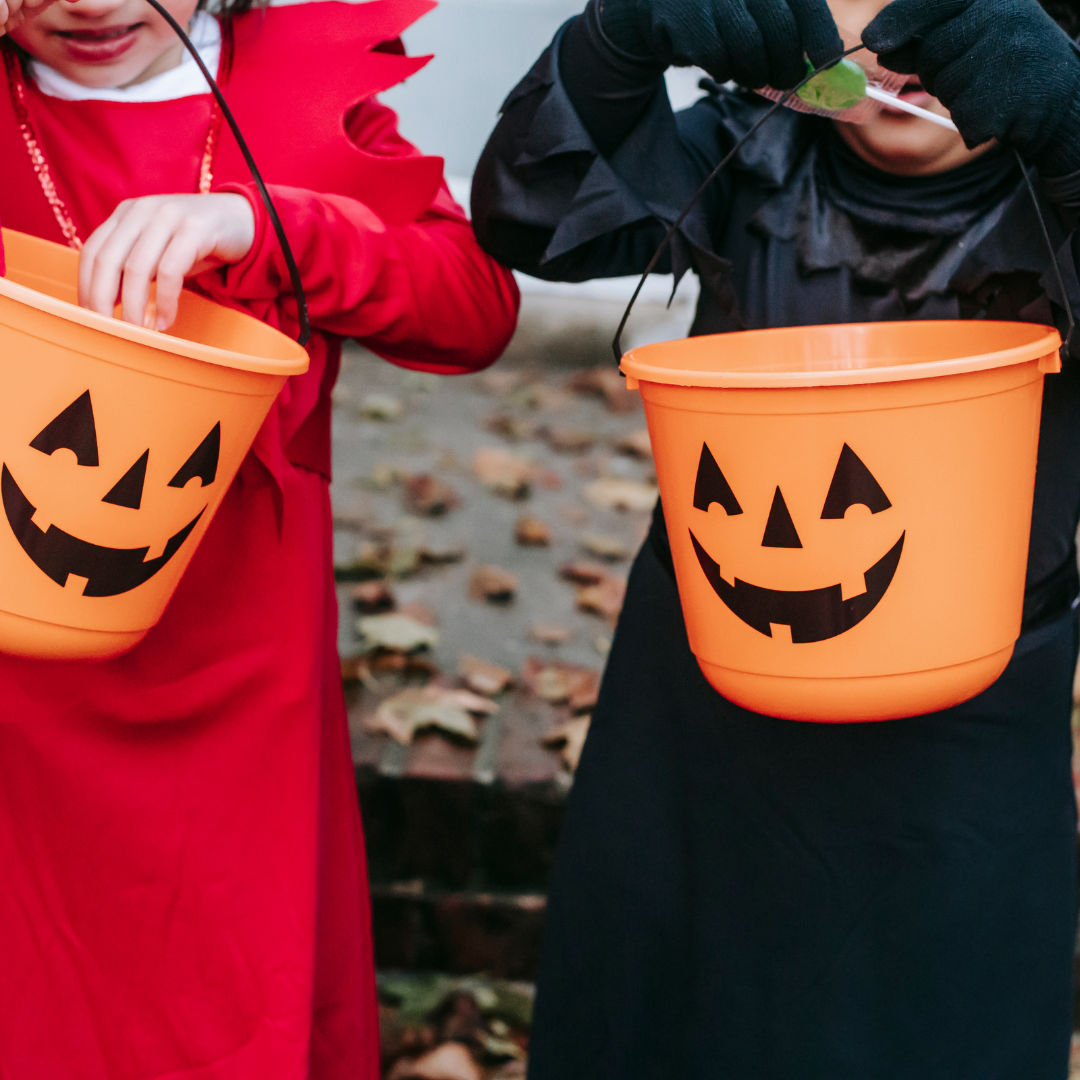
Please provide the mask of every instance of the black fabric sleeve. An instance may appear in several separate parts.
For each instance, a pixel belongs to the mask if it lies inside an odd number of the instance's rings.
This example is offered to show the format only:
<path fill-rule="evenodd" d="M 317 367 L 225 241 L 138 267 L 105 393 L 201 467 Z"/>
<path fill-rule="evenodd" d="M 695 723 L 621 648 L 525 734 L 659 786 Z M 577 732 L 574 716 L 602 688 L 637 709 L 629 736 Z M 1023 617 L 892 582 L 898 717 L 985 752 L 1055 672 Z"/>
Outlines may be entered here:
<path fill-rule="evenodd" d="M 511 92 L 476 169 L 472 191 L 473 226 L 482 247 L 505 264 L 543 279 L 575 281 L 641 273 L 664 236 L 666 224 L 672 222 L 733 139 L 718 115 L 715 102 L 705 99 L 675 118 L 662 79 L 658 80 L 638 120 L 606 157 L 583 122 L 561 78 L 558 59 L 567 23 L 521 83 Z M 686 221 L 657 271 L 681 274 L 692 265 L 701 273 L 701 262 L 712 260 L 712 231 L 730 190 L 730 174 L 713 186 Z"/>
<path fill-rule="evenodd" d="M 582 123 L 602 155 L 609 157 L 641 119 L 658 90 L 665 68 L 650 60 L 634 57 L 615 46 L 605 34 L 601 25 L 599 0 L 590 0 L 583 14 L 571 22 L 562 35 L 559 52 L 559 67 L 566 92 Z"/>

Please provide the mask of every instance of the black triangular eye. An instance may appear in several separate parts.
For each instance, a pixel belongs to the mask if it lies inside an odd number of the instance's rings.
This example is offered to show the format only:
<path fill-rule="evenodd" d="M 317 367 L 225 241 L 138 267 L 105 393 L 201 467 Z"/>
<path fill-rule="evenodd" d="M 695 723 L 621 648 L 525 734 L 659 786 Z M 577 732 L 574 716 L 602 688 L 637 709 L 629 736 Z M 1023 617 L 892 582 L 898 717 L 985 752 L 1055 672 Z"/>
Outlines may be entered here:
<path fill-rule="evenodd" d="M 891 507 L 891 503 L 870 471 L 845 442 L 826 497 L 821 519 L 842 519 L 850 506 L 858 504 L 866 505 L 873 515 Z"/>
<path fill-rule="evenodd" d="M 707 445 L 703 444 L 697 472 L 694 494 L 693 506 L 698 509 L 707 511 L 713 502 L 719 503 L 729 516 L 739 515 L 743 512 L 741 507 Z"/>
<path fill-rule="evenodd" d="M 802 544 L 779 487 L 776 487 L 775 493 L 762 542 L 762 547 L 789 548 L 802 548 Z"/>
<path fill-rule="evenodd" d="M 30 446 L 49 456 L 59 449 L 68 449 L 75 453 L 79 466 L 99 466 L 99 461 L 96 428 L 89 391 L 86 391 L 59 414 L 31 441 Z"/>
<path fill-rule="evenodd" d="M 147 449 L 135 463 L 103 498 L 103 502 L 134 509 L 140 509 L 149 452 Z"/>
<path fill-rule="evenodd" d="M 169 482 L 168 487 L 183 488 L 194 476 L 201 479 L 201 488 L 213 483 L 216 477 L 220 448 L 220 424 L 218 422 L 176 474 Z"/>

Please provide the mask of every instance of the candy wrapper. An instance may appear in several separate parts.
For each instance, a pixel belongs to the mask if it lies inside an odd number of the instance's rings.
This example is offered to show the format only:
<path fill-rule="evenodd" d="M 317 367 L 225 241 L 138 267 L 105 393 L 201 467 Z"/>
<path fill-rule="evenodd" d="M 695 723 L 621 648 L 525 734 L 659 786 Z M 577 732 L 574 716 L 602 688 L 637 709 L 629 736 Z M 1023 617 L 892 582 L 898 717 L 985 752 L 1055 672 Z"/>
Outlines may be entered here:
<path fill-rule="evenodd" d="M 813 78 L 784 104 L 797 111 L 855 123 L 865 123 L 878 113 L 883 105 L 866 96 L 867 85 L 891 96 L 898 95 L 905 84 L 907 76 L 890 71 L 877 64 L 875 55 L 864 49 L 849 56 Z M 858 36 L 839 28 L 845 47 L 850 48 L 861 43 Z M 756 91 L 762 95 L 775 101 L 783 97 L 785 92 L 764 86 Z M 813 67 L 807 62 L 809 71 Z"/>

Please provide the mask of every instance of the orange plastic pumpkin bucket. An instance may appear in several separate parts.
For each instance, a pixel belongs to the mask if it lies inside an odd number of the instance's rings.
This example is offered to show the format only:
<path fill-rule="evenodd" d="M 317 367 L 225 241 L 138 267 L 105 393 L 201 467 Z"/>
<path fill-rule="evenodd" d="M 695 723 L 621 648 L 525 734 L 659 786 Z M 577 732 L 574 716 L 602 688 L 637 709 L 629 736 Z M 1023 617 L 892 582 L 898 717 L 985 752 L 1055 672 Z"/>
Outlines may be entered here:
<path fill-rule="evenodd" d="M 880 720 L 930 712 L 962 702 L 989 686 L 1005 668 L 1020 630 L 1044 373 L 1060 371 L 1058 332 L 1035 324 L 979 321 L 915 321 L 788 328 L 708 336 L 636 348 L 621 359 L 628 383 L 642 393 L 690 645 L 708 681 L 728 699 L 756 712 L 793 719 L 834 722 Z"/>
<path fill-rule="evenodd" d="M 107 658 L 135 646 L 160 617 L 285 380 L 308 369 L 308 355 L 300 345 L 255 319 L 188 292 L 183 293 L 176 323 L 167 334 L 150 331 L 79 308 L 75 305 L 78 255 L 66 247 L 4 229 L 7 268 L 0 289 L 0 651 L 37 658 Z"/>

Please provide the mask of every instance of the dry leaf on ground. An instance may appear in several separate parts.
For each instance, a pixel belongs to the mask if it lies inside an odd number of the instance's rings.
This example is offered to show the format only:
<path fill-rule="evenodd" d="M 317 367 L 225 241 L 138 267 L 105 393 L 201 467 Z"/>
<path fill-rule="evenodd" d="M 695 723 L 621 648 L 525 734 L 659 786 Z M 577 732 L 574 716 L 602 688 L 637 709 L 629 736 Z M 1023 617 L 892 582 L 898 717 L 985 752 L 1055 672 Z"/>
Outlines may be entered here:
<path fill-rule="evenodd" d="M 472 466 L 474 472 L 484 486 L 495 493 L 513 499 L 525 498 L 528 494 L 533 470 L 532 463 L 501 448 L 481 448 L 475 455 Z"/>
<path fill-rule="evenodd" d="M 440 516 L 457 507 L 462 503 L 457 492 L 451 485 L 428 474 L 415 474 L 404 479 L 403 500 L 406 510 L 422 516 Z"/>
<path fill-rule="evenodd" d="M 537 623 L 530 628 L 529 635 L 533 640 L 546 645 L 555 646 L 566 643 L 574 637 L 574 631 L 561 625 L 550 623 Z"/>
<path fill-rule="evenodd" d="M 461 561 L 467 554 L 467 548 L 462 544 L 448 542 L 441 544 L 437 542 L 426 541 L 418 549 L 419 558 L 423 562 L 433 564 L 447 564 Z"/>
<path fill-rule="evenodd" d="M 403 414 L 403 407 L 401 402 L 390 395 L 378 393 L 372 393 L 364 396 L 358 407 L 358 414 L 363 419 L 389 422 L 399 420 Z"/>
<path fill-rule="evenodd" d="M 628 390 L 624 379 L 617 370 L 607 367 L 579 370 L 568 380 L 567 388 L 577 393 L 600 395 L 610 411 L 618 413 L 628 413 L 641 408 L 640 396 L 637 392 Z"/>
<path fill-rule="evenodd" d="M 560 577 L 579 585 L 595 585 L 603 581 L 608 575 L 608 570 L 604 565 L 586 560 L 574 560 L 563 564 L 559 571 Z"/>
<path fill-rule="evenodd" d="M 480 694 L 495 695 L 503 691 L 512 681 L 512 673 L 508 670 L 492 663 L 463 653 L 458 662 L 458 673 L 465 681 L 468 688 Z"/>
<path fill-rule="evenodd" d="M 655 485 L 632 480 L 612 478 L 603 478 L 586 485 L 583 494 L 588 501 L 599 508 L 639 511 L 647 511 L 652 509 L 658 497 L 658 490 Z"/>
<path fill-rule="evenodd" d="M 535 425 L 530 421 L 508 414 L 499 413 L 487 417 L 484 422 L 484 427 L 488 430 L 503 437 L 512 442 L 518 442 L 532 439 L 535 434 Z"/>
<path fill-rule="evenodd" d="M 380 648 L 395 652 L 409 652 L 423 648 L 435 647 L 439 641 L 439 632 L 431 626 L 403 612 L 362 616 L 357 620 L 356 627 L 363 638 L 364 647 L 369 651 Z"/>
<path fill-rule="evenodd" d="M 600 680 L 600 671 L 579 665 L 556 661 L 547 661 L 528 656 L 522 666 L 521 673 L 522 681 L 539 697 L 552 704 L 568 702 L 575 711 L 592 707 L 595 702 Z"/>
<path fill-rule="evenodd" d="M 571 772 L 576 771 L 591 722 L 591 716 L 586 715 L 573 718 L 558 725 L 542 741 L 545 746 L 560 747 L 563 760 Z"/>
<path fill-rule="evenodd" d="M 446 1042 L 416 1059 L 399 1059 L 387 1075 L 386 1080 L 482 1080 L 483 1074 L 469 1050 L 459 1042 Z"/>
<path fill-rule="evenodd" d="M 549 546 L 552 540 L 550 527 L 544 522 L 531 516 L 522 516 L 516 523 L 514 533 L 515 541 L 521 546 Z"/>
<path fill-rule="evenodd" d="M 623 579 L 609 574 L 599 584 L 579 586 L 576 592 L 576 602 L 579 609 L 604 616 L 613 622 L 617 619 L 625 599 L 626 583 Z"/>
<path fill-rule="evenodd" d="M 519 586 L 517 576 L 511 572 L 490 564 L 482 564 L 475 569 L 470 579 L 468 591 L 471 598 L 478 600 L 486 600 L 490 602 L 505 603 L 513 599 Z"/>
<path fill-rule="evenodd" d="M 359 482 L 362 487 L 375 491 L 385 491 L 390 489 L 402 479 L 402 472 L 395 467 L 384 463 L 375 465 L 369 474 L 361 478 Z"/>
<path fill-rule="evenodd" d="M 376 580 L 359 583 L 352 588 L 350 593 L 352 601 L 361 614 L 368 615 L 378 614 L 390 611 L 395 607 L 396 600 L 393 592 L 385 582 Z"/>
<path fill-rule="evenodd" d="M 641 460 L 651 460 L 653 456 L 649 433 L 647 428 L 640 428 L 616 441 L 616 451 Z"/>
<path fill-rule="evenodd" d="M 624 542 L 617 538 L 600 534 L 583 534 L 579 539 L 579 543 L 582 548 L 596 557 L 610 561 L 616 561 L 624 559 L 630 554 L 630 549 Z"/>
<path fill-rule="evenodd" d="M 555 427 L 549 429 L 545 428 L 538 432 L 545 440 L 551 449 L 557 452 L 577 454 L 586 452 L 595 445 L 596 439 L 594 435 L 587 431 L 566 427 Z"/>
<path fill-rule="evenodd" d="M 410 745 L 418 731 L 432 727 L 470 742 L 477 741 L 479 733 L 473 713 L 488 715 L 497 711 L 499 707 L 487 698 L 468 691 L 429 686 L 422 688 L 408 688 L 383 701 L 373 715 L 365 717 L 362 722 L 369 731 L 386 733 L 403 745 Z"/>
<path fill-rule="evenodd" d="M 434 610 L 422 602 L 418 601 L 412 601 L 398 608 L 399 614 L 409 617 L 426 626 L 433 627 L 438 625 L 438 616 Z"/>

